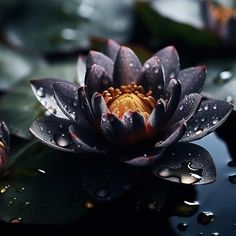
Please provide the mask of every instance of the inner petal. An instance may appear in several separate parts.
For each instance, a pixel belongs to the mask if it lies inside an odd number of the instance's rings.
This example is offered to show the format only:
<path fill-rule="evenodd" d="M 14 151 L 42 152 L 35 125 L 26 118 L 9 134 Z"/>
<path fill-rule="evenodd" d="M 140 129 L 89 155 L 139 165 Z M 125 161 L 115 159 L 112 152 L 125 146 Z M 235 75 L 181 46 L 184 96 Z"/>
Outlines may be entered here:
<path fill-rule="evenodd" d="M 119 118 L 122 118 L 125 112 L 129 111 L 134 112 L 138 112 L 142 114 L 146 121 L 148 117 L 152 111 L 156 104 L 156 101 L 151 95 L 152 92 L 150 91 L 146 94 L 142 86 L 139 86 L 135 84 L 129 84 L 125 86 L 121 86 L 120 88 L 115 88 L 111 87 L 104 91 L 103 94 L 105 100 L 110 111 L 114 114 Z"/>

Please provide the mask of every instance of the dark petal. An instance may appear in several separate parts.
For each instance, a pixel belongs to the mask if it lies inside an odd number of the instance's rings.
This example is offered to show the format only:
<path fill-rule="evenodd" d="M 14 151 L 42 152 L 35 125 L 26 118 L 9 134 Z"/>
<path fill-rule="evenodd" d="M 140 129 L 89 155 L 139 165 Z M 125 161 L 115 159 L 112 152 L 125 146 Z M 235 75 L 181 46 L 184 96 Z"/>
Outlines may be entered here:
<path fill-rule="evenodd" d="M 142 74 L 138 83 L 139 84 L 140 84 L 144 87 L 145 91 L 152 91 L 152 96 L 156 99 L 160 99 L 158 98 L 163 97 L 163 93 L 165 80 L 164 75 L 164 70 L 159 58 L 156 56 L 154 56 L 145 62 L 142 70 Z"/>
<path fill-rule="evenodd" d="M 145 153 L 143 153 L 135 157 L 128 157 L 131 159 L 127 160 L 122 160 L 127 164 L 139 167 L 149 166 L 156 162 L 161 156 L 163 153 L 165 149 L 164 148 L 159 148 Z M 125 158 L 123 157 L 122 157 L 121 160 Z"/>
<path fill-rule="evenodd" d="M 180 141 L 185 142 L 187 142 L 199 139 L 203 137 L 212 132 L 224 122 L 227 118 L 231 112 L 233 108 L 232 104 L 230 104 L 227 102 L 221 100 L 217 100 L 210 99 L 206 100 L 203 100 L 197 112 L 187 123 L 187 129 L 184 135 L 181 139 Z"/>
<path fill-rule="evenodd" d="M 4 121 L 1 121 L 0 124 L 0 143 L 2 142 L 7 150 L 9 150 L 10 146 L 10 132 L 7 126 Z"/>
<path fill-rule="evenodd" d="M 104 50 L 104 54 L 106 55 L 114 61 L 115 61 L 119 50 L 121 46 L 116 42 L 110 39 L 108 39 L 105 46 Z"/>
<path fill-rule="evenodd" d="M 65 80 L 53 79 L 41 79 L 37 80 L 32 80 L 30 81 L 32 89 L 36 97 L 43 106 L 51 113 L 56 116 L 60 118 L 67 118 L 58 106 L 54 98 L 54 95 L 53 84 L 57 82 L 62 82 L 70 84 L 72 83 L 67 82 L 63 81 Z"/>
<path fill-rule="evenodd" d="M 125 164 L 117 160 L 114 160 L 113 156 L 107 156 L 101 156 L 94 158 L 89 157 L 84 159 L 80 165 L 79 174 L 80 172 L 82 182 L 85 190 L 94 198 L 100 201 L 109 201 L 119 197 L 126 192 L 135 185 L 138 179 L 139 175 L 139 169 Z"/>
<path fill-rule="evenodd" d="M 53 86 L 55 95 L 55 99 L 57 103 L 60 108 L 68 118 L 82 125 L 90 126 L 88 122 L 92 120 L 92 116 L 89 104 L 86 97 L 85 92 L 83 87 L 80 87 L 74 84 L 65 83 L 59 82 L 61 83 L 55 83 Z"/>
<path fill-rule="evenodd" d="M 169 81 L 174 78 L 178 78 L 180 64 L 179 59 L 179 57 L 177 52 L 174 46 L 169 46 L 159 51 L 155 54 L 160 60 L 163 66 L 164 70 L 165 80 L 165 84 L 168 85 Z"/>
<path fill-rule="evenodd" d="M 86 90 L 89 98 L 91 99 L 92 95 L 96 92 L 102 93 L 105 89 L 109 88 L 112 84 L 112 81 L 107 74 L 104 68 L 98 65 L 94 64 L 91 68 L 86 75 Z"/>
<path fill-rule="evenodd" d="M 205 81 L 206 73 L 206 67 L 204 66 L 199 66 L 197 67 L 193 67 L 182 70 L 179 73 L 179 79 L 181 83 L 182 87 L 181 94 L 181 98 L 182 98 L 187 95 L 193 93 L 199 93 L 201 92 Z"/>
<path fill-rule="evenodd" d="M 151 113 L 148 118 L 146 128 L 146 132 L 151 135 L 156 133 L 158 129 L 161 129 L 163 124 L 165 120 L 165 114 L 166 106 L 165 102 L 161 99 L 159 99 L 157 104 L 156 106 Z"/>
<path fill-rule="evenodd" d="M 139 113 L 138 112 L 134 112 L 128 111 L 129 112 L 125 112 L 122 118 L 123 123 L 125 124 L 129 132 L 135 134 L 135 135 L 144 134 L 145 130 L 145 125 L 143 116 Z"/>
<path fill-rule="evenodd" d="M 125 141 L 128 133 L 127 128 L 120 119 L 115 116 L 114 114 L 105 112 L 106 113 L 103 113 L 101 120 L 101 127 L 102 131 L 108 140 L 119 146 L 119 144 L 124 144 Z"/>
<path fill-rule="evenodd" d="M 186 122 L 195 114 L 200 105 L 202 98 L 203 97 L 199 94 L 194 93 L 186 96 L 181 100 L 170 122 L 172 124 L 183 119 L 185 119 Z"/>
<path fill-rule="evenodd" d="M 83 133 L 84 131 L 85 130 L 80 130 L 78 127 L 74 126 L 70 125 L 72 126 L 69 126 L 69 133 L 73 141 L 77 146 L 79 148 L 84 152 L 97 153 L 105 153 L 105 150 L 100 150 L 100 148 L 98 144 L 101 143 L 101 139 L 95 135 L 92 131 L 87 131 L 87 134 Z M 83 140 L 81 138 L 82 136 Z"/>
<path fill-rule="evenodd" d="M 69 133 L 69 128 L 73 123 L 72 121 L 64 119 L 53 117 L 55 116 L 51 116 L 36 120 L 35 120 L 30 128 L 31 133 L 34 135 L 43 142 L 49 146 L 63 151 L 74 152 L 81 152 L 77 145 L 73 143 Z"/>
<path fill-rule="evenodd" d="M 155 147 L 160 148 L 169 146 L 174 143 L 178 141 L 184 134 L 186 130 L 186 125 L 187 127 L 185 120 L 182 120 L 176 124 L 173 125 L 169 130 L 165 131 L 164 137 L 159 142 L 155 144 Z"/>
<path fill-rule="evenodd" d="M 78 57 L 77 66 L 77 79 L 78 83 L 80 86 L 84 86 L 85 84 L 86 67 L 86 57 L 82 56 L 80 56 Z"/>
<path fill-rule="evenodd" d="M 113 82 L 116 87 L 123 85 L 129 84 L 133 82 L 136 83 L 138 79 L 140 76 L 142 68 L 141 64 L 135 53 L 129 48 L 122 46 L 119 51 L 115 62 L 114 69 L 114 73 L 113 78 L 114 76 L 114 80 Z"/>
<path fill-rule="evenodd" d="M 181 85 L 179 81 L 175 79 L 171 79 L 168 85 L 167 90 L 167 94 L 166 96 L 168 101 L 167 102 L 166 118 L 166 122 L 167 121 L 171 118 L 175 111 L 179 103 L 180 98 L 181 94 Z"/>
<path fill-rule="evenodd" d="M 103 54 L 103 53 L 91 50 L 88 55 L 87 60 L 87 70 L 90 69 L 91 69 L 92 65 L 96 64 L 104 68 L 108 76 L 112 79 L 114 67 L 114 63 L 110 58 Z"/>
<path fill-rule="evenodd" d="M 101 120 L 101 118 L 103 113 L 107 113 L 108 112 L 108 108 L 104 99 L 102 95 L 96 92 L 95 92 L 92 97 L 91 99 L 91 103 L 92 111 L 95 119 L 99 124 Z"/>
<path fill-rule="evenodd" d="M 216 175 L 216 171 L 214 163 L 212 158 L 208 151 L 201 147 L 195 144 L 189 143 L 178 143 L 171 146 L 167 149 L 159 160 L 154 165 L 152 170 L 153 174 L 161 178 L 178 183 L 185 184 L 206 184 L 215 181 Z"/>

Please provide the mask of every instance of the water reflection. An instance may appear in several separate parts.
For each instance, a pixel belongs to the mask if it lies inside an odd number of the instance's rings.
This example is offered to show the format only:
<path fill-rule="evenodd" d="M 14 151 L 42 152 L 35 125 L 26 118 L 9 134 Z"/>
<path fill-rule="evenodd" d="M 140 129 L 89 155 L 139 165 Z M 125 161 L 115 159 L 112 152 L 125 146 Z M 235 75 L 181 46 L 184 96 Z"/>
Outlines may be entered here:
<path fill-rule="evenodd" d="M 177 235 L 233 235 L 236 233 L 236 229 L 234 223 L 236 207 L 235 203 L 236 195 L 236 190 L 228 178 L 236 173 L 236 167 L 228 164 L 231 160 L 231 155 L 233 158 L 236 154 L 235 147 L 233 144 L 235 140 L 232 135 L 234 128 L 231 126 L 235 126 L 231 120 L 226 123 L 223 128 L 219 130 L 219 136 L 212 134 L 196 142 L 198 144 L 202 146 L 208 150 L 212 156 L 216 164 L 217 174 L 217 178 L 216 182 L 209 185 L 196 186 L 195 188 L 197 197 L 194 199 L 200 203 L 199 207 L 195 214 L 191 217 L 177 216 L 170 217 L 170 222 Z M 184 232 L 179 229 L 179 225 L 184 221 L 188 226 Z M 225 142 L 218 136 L 227 140 L 228 147 Z M 229 124 L 231 124 L 229 128 Z"/>

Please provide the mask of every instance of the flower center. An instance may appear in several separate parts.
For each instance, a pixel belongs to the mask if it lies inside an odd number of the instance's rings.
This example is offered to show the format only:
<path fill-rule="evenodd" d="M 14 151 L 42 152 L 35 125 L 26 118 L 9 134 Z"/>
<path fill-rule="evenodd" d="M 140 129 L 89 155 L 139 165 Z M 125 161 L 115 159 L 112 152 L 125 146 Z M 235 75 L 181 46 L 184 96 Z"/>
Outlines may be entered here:
<path fill-rule="evenodd" d="M 106 90 L 103 92 L 103 96 L 110 111 L 118 117 L 118 118 L 122 118 L 125 112 L 130 111 L 134 112 L 138 112 L 142 114 L 146 121 L 148 117 L 155 106 L 156 104 L 156 100 L 151 96 L 152 92 L 150 91 L 146 93 L 145 92 L 142 86 L 131 83 L 133 84 L 124 85 L 119 88 L 117 88 L 111 87 Z"/>

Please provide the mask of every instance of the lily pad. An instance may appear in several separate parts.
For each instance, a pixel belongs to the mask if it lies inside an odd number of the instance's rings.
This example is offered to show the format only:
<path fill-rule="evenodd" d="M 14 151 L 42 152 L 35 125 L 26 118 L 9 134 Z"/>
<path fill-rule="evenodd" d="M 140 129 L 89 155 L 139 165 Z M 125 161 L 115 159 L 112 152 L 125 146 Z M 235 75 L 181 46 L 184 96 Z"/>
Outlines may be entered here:
<path fill-rule="evenodd" d="M 69 52 L 79 48 L 88 48 L 90 44 L 90 37 L 93 36 L 109 37 L 121 41 L 127 40 L 130 34 L 133 23 L 133 1 L 123 1 L 112 2 L 109 0 L 94 1 L 88 0 L 74 0 L 70 1 L 58 0 L 53 0 L 49 1 L 45 0 L 40 1 L 34 0 L 27 0 L 23 2 L 18 1 L 18 8 L 21 9 L 21 13 L 17 12 L 17 14 L 8 21 L 5 27 L 5 37 L 10 43 L 18 47 L 45 52 L 53 53 L 58 51 L 63 52 Z"/>
<path fill-rule="evenodd" d="M 75 222 L 86 214 L 93 205 L 86 193 L 83 190 L 79 176 L 77 169 L 79 158 L 75 158 L 75 156 L 65 156 L 63 152 L 58 152 L 48 148 L 38 143 L 29 145 L 21 153 L 17 152 L 13 158 L 18 161 L 17 165 L 13 165 L 10 169 L 9 175 L 0 180 L 0 219 L 6 222 L 34 224 L 60 224 L 64 223 Z M 73 165 L 71 165 L 71 161 L 73 161 Z"/>
<path fill-rule="evenodd" d="M 234 104 L 234 111 L 236 108 L 234 103 L 236 100 L 236 92 L 235 94 L 236 88 L 236 61 L 234 60 L 217 60 L 210 62 L 206 62 L 207 68 L 208 70 L 207 77 L 203 91 L 204 94 L 208 97 L 212 97 L 228 101 L 229 102 Z"/>
<path fill-rule="evenodd" d="M 3 91 L 8 90 L 17 82 L 32 73 L 35 69 L 40 67 L 44 64 L 42 60 L 35 55 L 26 54 L 21 52 L 14 51 L 4 46 L 0 45 L 0 90 Z"/>
<path fill-rule="evenodd" d="M 12 88 L 11 91 L 0 99 L 1 104 L 0 109 L 0 119 L 6 121 L 12 133 L 20 137 L 28 139 L 32 136 L 29 131 L 29 127 L 36 118 L 45 113 L 41 105 L 35 97 L 31 89 L 29 80 L 32 79 L 42 78 L 48 76 L 52 78 L 61 78 L 67 80 L 72 81 L 76 79 L 76 64 L 67 62 L 69 63 L 60 63 L 49 66 L 46 67 L 37 71 L 29 77 L 25 79 L 20 81 L 17 85 Z"/>

